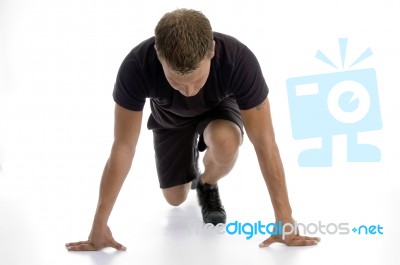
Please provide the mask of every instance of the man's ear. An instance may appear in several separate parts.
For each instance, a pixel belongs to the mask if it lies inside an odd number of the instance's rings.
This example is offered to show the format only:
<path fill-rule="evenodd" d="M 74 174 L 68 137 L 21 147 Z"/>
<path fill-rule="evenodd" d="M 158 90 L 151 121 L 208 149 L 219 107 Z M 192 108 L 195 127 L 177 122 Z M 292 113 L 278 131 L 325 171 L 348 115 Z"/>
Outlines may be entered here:
<path fill-rule="evenodd" d="M 154 48 L 156 52 L 157 57 L 160 62 L 162 61 L 162 58 L 161 58 L 157 49 L 157 47 L 158 46 L 154 45 Z"/>
<path fill-rule="evenodd" d="M 158 57 L 158 50 L 156 45 L 154 45 L 154 48 L 156 52 L 156 53 Z"/>
<path fill-rule="evenodd" d="M 210 54 L 210 59 L 212 59 L 214 57 L 215 53 L 215 45 L 216 47 L 215 42 L 213 39 L 212 50 Z"/>

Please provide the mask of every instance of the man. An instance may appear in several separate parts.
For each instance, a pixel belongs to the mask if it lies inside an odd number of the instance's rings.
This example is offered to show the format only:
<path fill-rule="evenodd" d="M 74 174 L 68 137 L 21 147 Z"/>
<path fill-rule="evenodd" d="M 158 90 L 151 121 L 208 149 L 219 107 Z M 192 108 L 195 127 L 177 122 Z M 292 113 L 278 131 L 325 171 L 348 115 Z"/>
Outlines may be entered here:
<path fill-rule="evenodd" d="M 184 202 L 192 185 L 197 191 L 204 222 L 216 224 L 226 222 L 226 214 L 218 192 L 218 180 L 227 175 L 234 166 L 243 137 L 243 124 L 249 138 L 254 146 L 262 173 L 268 188 L 275 213 L 276 222 L 294 224 L 288 197 L 283 167 L 275 140 L 267 96 L 268 89 L 256 58 L 247 47 L 232 37 L 212 31 L 209 21 L 202 13 L 194 10 L 178 9 L 163 16 L 156 27 L 155 36 L 136 46 L 126 57 L 119 70 L 113 94 L 116 103 L 115 112 L 115 138 L 109 159 L 106 164 L 100 186 L 99 199 L 89 240 L 65 244 L 68 250 L 98 250 L 105 247 L 113 247 L 119 250 L 127 249 L 114 240 L 107 223 L 116 199 L 130 168 L 141 128 L 142 112 L 146 98 L 150 98 L 152 112 L 148 121 L 148 128 L 153 131 L 157 171 L 162 192 L 168 203 L 177 206 Z M 273 235 L 259 245 L 265 247 L 275 242 L 280 242 L 289 245 L 315 245 L 320 239 L 292 234 L 283 238 L 279 235 Z M 203 163 L 205 170 L 200 174 L 197 165 L 199 151 L 205 151 Z"/>

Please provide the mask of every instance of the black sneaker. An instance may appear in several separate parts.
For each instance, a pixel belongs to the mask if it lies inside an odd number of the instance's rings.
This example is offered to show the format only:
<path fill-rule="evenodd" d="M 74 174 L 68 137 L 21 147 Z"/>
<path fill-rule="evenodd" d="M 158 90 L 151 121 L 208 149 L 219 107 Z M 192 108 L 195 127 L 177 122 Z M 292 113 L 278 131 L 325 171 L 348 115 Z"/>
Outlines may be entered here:
<path fill-rule="evenodd" d="M 204 184 L 199 181 L 197 187 L 197 192 L 199 203 L 201 207 L 203 219 L 204 223 L 211 223 L 215 225 L 222 223 L 226 223 L 226 213 L 223 206 L 219 195 L 218 188 L 217 184 L 215 185 Z"/>

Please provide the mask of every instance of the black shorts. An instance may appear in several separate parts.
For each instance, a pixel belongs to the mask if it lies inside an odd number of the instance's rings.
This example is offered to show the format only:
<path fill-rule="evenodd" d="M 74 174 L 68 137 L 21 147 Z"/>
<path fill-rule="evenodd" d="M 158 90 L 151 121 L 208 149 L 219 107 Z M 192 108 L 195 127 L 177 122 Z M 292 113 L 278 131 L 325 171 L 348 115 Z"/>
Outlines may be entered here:
<path fill-rule="evenodd" d="M 203 138 L 203 132 L 210 122 L 217 119 L 222 119 L 231 121 L 238 125 L 243 135 L 243 125 L 239 109 L 234 99 L 228 98 L 222 102 L 214 109 L 194 119 L 189 125 L 182 128 L 174 129 L 153 129 L 153 135 L 155 154 L 155 158 L 160 187 L 163 189 L 185 184 L 192 181 L 199 174 L 197 166 L 198 161 L 199 151 L 204 151 L 207 147 Z"/>

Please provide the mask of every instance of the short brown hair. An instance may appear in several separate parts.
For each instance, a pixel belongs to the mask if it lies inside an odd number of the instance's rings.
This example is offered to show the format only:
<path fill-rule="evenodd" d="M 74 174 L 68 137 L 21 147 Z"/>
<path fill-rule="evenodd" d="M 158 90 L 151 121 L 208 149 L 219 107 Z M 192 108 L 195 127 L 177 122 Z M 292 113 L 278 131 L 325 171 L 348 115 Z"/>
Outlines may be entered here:
<path fill-rule="evenodd" d="M 213 35 L 211 26 L 207 17 L 199 11 L 188 9 L 178 9 L 176 10 L 165 14 L 158 23 L 155 29 L 155 43 L 158 56 L 166 61 L 166 62 L 171 69 L 181 74 L 186 74 L 191 72 L 198 68 L 200 62 L 212 53 L 213 45 Z"/>

